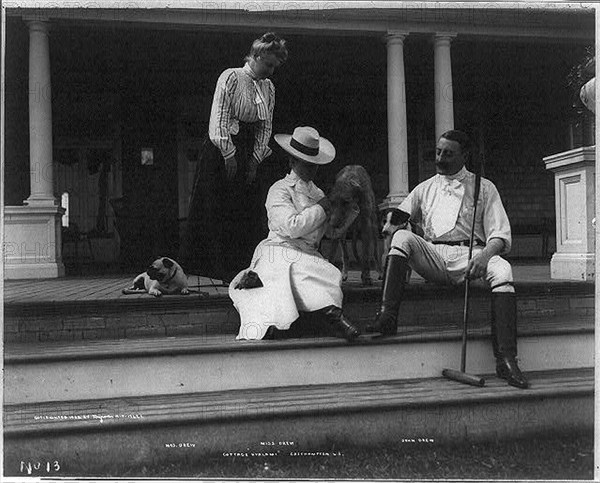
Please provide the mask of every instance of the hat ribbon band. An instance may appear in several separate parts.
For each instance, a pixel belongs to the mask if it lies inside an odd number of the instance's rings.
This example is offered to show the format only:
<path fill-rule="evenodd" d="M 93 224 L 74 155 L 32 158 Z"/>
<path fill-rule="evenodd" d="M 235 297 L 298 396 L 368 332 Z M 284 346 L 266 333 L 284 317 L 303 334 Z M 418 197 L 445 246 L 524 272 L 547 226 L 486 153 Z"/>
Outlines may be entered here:
<path fill-rule="evenodd" d="M 300 152 L 306 155 L 315 156 L 319 154 L 319 149 L 318 147 L 314 148 L 308 147 L 303 144 L 302 144 L 292 137 L 290 141 L 290 146 Z"/>

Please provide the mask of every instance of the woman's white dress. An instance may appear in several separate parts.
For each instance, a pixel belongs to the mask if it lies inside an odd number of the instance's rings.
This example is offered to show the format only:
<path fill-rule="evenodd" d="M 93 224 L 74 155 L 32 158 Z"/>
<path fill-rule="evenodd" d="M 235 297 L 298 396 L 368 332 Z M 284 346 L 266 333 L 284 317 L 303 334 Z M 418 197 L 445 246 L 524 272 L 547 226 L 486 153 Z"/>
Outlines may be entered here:
<path fill-rule="evenodd" d="M 262 339 L 270 325 L 282 330 L 288 329 L 299 316 L 300 311 L 312 312 L 332 305 L 342 307 L 341 272 L 318 252 L 319 243 L 326 229 L 326 215 L 324 209 L 316 203 L 325 195 L 313 182 L 302 181 L 293 171 L 272 185 L 267 196 L 266 205 L 270 233 L 267 239 L 263 240 L 256 248 L 249 268 L 240 272 L 229 285 L 229 294 L 240 315 L 241 325 L 237 339 Z M 264 287 L 245 289 L 234 289 L 248 269 L 258 273 Z"/>

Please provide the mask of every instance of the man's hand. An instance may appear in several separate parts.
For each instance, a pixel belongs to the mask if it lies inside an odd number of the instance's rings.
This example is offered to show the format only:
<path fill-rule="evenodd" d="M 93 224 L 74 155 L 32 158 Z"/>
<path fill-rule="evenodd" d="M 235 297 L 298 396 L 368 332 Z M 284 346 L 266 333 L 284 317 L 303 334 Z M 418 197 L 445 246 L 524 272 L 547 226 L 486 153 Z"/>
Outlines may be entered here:
<path fill-rule="evenodd" d="M 482 277 L 486 274 L 487 268 L 488 263 L 491 257 L 490 258 L 483 250 L 482 252 L 475 254 L 471 259 L 467 267 L 465 274 L 466 278 L 473 280 Z"/>
<path fill-rule="evenodd" d="M 246 184 L 249 185 L 253 183 L 255 181 L 257 173 L 258 164 L 259 164 L 254 157 L 252 157 L 249 162 L 248 171 L 246 180 Z"/>
<path fill-rule="evenodd" d="M 228 180 L 232 180 L 235 176 L 237 171 L 237 161 L 234 155 L 230 158 L 225 160 L 226 176 Z"/>
<path fill-rule="evenodd" d="M 471 279 L 476 279 L 482 277 L 486 274 L 488 263 L 493 256 L 500 254 L 504 247 L 504 241 L 499 238 L 493 238 L 488 240 L 487 244 L 481 252 L 474 254 L 466 269 L 465 277 Z"/>

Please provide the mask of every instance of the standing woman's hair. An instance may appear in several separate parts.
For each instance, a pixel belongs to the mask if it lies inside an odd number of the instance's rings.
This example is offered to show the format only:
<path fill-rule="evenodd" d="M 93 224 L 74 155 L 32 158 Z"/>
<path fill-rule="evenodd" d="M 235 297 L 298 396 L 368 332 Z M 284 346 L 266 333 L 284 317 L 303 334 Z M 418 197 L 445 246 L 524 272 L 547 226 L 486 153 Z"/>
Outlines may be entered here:
<path fill-rule="evenodd" d="M 268 32 L 261 36 L 261 38 L 254 40 L 250 52 L 246 58 L 247 61 L 251 58 L 255 58 L 262 55 L 271 54 L 275 56 L 282 64 L 287 60 L 288 52 L 286 45 L 286 41 L 275 34 L 276 33 Z"/>

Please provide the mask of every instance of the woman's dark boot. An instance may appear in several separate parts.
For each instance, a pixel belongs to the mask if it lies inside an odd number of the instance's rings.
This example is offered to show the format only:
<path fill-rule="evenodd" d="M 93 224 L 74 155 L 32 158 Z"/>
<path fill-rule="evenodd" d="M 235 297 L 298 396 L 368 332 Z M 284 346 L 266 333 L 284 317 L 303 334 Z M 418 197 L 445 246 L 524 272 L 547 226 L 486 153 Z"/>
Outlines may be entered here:
<path fill-rule="evenodd" d="M 349 322 L 344 316 L 342 312 L 342 309 L 332 305 L 323 309 L 322 312 L 326 317 L 328 321 L 333 327 L 338 332 L 349 341 L 352 341 L 360 335 L 360 331 Z"/>
<path fill-rule="evenodd" d="M 520 388 L 525 389 L 529 387 L 529 383 L 518 367 L 516 358 L 517 352 L 517 337 L 516 322 L 517 318 L 516 299 L 515 293 L 507 292 L 492 292 L 492 322 L 491 326 L 493 351 L 496 359 L 496 372 L 497 376 L 507 381 L 509 385 Z"/>
<path fill-rule="evenodd" d="M 406 277 L 409 268 L 408 261 L 405 257 L 397 255 L 388 255 L 386 259 L 386 266 L 384 275 L 381 307 L 377 313 L 375 321 L 366 327 L 366 331 L 370 333 L 379 332 L 385 336 L 394 335 L 397 333 L 398 321 L 398 313 L 403 294 Z"/>

